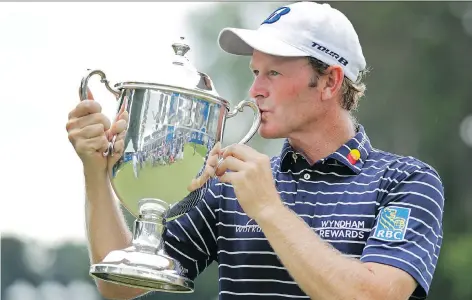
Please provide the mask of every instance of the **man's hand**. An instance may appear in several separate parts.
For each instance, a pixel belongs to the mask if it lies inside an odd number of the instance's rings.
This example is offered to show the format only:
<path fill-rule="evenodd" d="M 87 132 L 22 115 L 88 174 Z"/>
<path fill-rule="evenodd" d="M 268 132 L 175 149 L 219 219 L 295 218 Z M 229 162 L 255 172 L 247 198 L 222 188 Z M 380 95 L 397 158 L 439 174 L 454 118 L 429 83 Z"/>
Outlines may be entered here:
<path fill-rule="evenodd" d="M 112 167 L 120 158 L 124 149 L 124 135 L 125 137 L 128 121 L 128 114 L 125 110 L 126 105 L 123 105 L 113 124 L 111 124 L 107 117 L 101 112 L 102 108 L 98 102 L 94 100 L 93 95 L 88 90 L 88 99 L 80 102 L 69 114 L 68 120 L 66 127 L 70 141 L 83 164 L 85 172 L 98 172 L 105 171 L 107 167 Z M 103 153 L 107 150 L 108 146 L 114 135 L 117 135 L 115 143 L 113 156 L 109 153 L 108 157 L 104 157 Z"/>
<path fill-rule="evenodd" d="M 217 166 L 219 158 L 219 153 L 221 149 L 221 143 L 217 142 L 210 152 L 208 156 L 205 168 L 202 174 L 197 178 L 192 180 L 190 184 L 187 188 L 189 192 L 191 192 L 203 186 L 209 179 L 215 175 L 215 170 Z"/>
<path fill-rule="evenodd" d="M 230 183 L 233 187 L 238 201 L 246 214 L 251 218 L 257 221 L 264 211 L 267 211 L 284 206 L 279 196 L 275 186 L 270 163 L 270 158 L 267 156 L 258 152 L 252 148 L 246 145 L 235 144 L 222 150 L 221 153 L 223 160 L 217 169 L 216 174 L 221 182 Z"/>

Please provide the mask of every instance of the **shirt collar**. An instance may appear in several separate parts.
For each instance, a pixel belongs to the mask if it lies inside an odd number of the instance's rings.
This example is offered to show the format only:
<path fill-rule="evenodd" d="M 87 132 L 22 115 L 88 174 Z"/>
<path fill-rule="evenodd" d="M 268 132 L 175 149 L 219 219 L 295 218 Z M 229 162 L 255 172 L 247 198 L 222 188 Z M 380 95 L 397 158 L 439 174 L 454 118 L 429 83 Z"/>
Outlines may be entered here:
<path fill-rule="evenodd" d="M 360 173 L 364 164 L 372 149 L 370 141 L 362 125 L 358 125 L 357 131 L 356 135 L 331 154 L 321 160 L 321 161 L 326 162 L 331 159 L 338 163 L 351 169 L 356 174 Z M 295 153 L 304 156 L 302 153 L 298 152 L 292 147 L 286 138 L 280 156 L 281 157 L 280 164 L 281 171 L 287 171 L 292 163 L 294 163 L 292 155 Z"/>

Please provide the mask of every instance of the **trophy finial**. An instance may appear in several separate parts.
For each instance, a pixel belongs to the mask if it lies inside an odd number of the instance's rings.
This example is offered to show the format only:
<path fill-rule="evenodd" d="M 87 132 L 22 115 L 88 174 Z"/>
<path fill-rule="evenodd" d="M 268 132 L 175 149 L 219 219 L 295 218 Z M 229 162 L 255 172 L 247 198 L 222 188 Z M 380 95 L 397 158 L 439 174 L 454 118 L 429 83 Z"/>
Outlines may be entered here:
<path fill-rule="evenodd" d="M 172 44 L 173 49 L 176 55 L 184 56 L 190 49 L 190 48 L 184 41 L 185 38 L 184 37 L 180 37 L 180 41 Z"/>

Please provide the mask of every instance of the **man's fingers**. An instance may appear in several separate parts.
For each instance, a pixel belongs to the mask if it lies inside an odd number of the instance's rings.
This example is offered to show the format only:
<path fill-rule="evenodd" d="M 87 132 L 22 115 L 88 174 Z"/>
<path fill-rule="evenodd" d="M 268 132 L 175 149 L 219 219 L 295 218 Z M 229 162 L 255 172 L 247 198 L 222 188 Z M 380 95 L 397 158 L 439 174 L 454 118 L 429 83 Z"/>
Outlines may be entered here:
<path fill-rule="evenodd" d="M 125 112 L 127 113 L 126 109 L 127 107 L 127 99 L 129 98 L 125 97 L 123 100 L 122 105 L 121 105 L 115 121 L 116 121 L 121 118 L 121 117 Z"/>
<path fill-rule="evenodd" d="M 209 156 L 218 155 L 221 150 L 221 142 L 217 142 L 214 146 L 210 151 Z"/>
<path fill-rule="evenodd" d="M 240 175 L 239 173 L 233 172 L 227 172 L 222 175 L 218 177 L 218 180 L 223 183 L 233 184 L 232 183 L 232 182 L 236 177 Z"/>
<path fill-rule="evenodd" d="M 258 157 L 256 156 L 260 154 L 257 151 L 250 147 L 246 145 L 240 144 L 236 144 L 229 146 L 219 151 L 223 158 L 225 158 L 231 156 L 238 158 L 238 159 L 244 161 L 248 161 L 252 159 L 250 158 Z"/>
<path fill-rule="evenodd" d="M 218 156 L 211 156 L 207 161 L 207 163 L 203 172 L 198 178 L 192 180 L 192 181 L 188 188 L 191 192 L 192 191 L 201 187 L 215 174 L 215 168 L 217 164 L 218 160 Z"/>
<path fill-rule="evenodd" d="M 202 174 L 197 178 L 193 179 L 189 186 L 186 188 L 190 191 L 193 191 L 197 189 L 202 187 L 215 173 L 215 169 L 217 165 L 219 158 L 218 159 L 218 154 L 220 151 L 221 147 L 221 143 L 217 142 L 214 147 L 210 150 L 209 155 L 207 159 L 205 168 Z"/>
<path fill-rule="evenodd" d="M 127 122 L 128 124 L 129 118 L 129 113 L 126 111 L 123 112 L 118 115 L 117 121 L 118 120 L 123 120 Z"/>
<path fill-rule="evenodd" d="M 79 118 L 88 115 L 88 114 L 99 113 L 101 112 L 101 106 L 97 101 L 91 100 L 83 100 L 77 105 L 75 109 L 72 110 L 69 114 L 69 119 L 75 118 Z"/>
<path fill-rule="evenodd" d="M 229 170 L 235 172 L 237 172 L 243 170 L 245 166 L 244 162 L 232 156 L 227 156 L 229 157 L 224 158 L 220 165 L 217 167 L 216 172 L 216 176 L 221 176 Z"/>
<path fill-rule="evenodd" d="M 68 131 L 72 129 L 81 129 L 86 127 L 90 125 L 98 124 L 102 124 L 104 128 L 104 130 L 108 130 L 110 127 L 110 122 L 106 116 L 100 113 L 93 113 L 95 114 L 90 114 L 83 117 L 78 118 L 74 118 L 68 121 L 66 128 Z"/>
<path fill-rule="evenodd" d="M 211 178 L 214 173 L 214 168 L 211 166 L 207 164 L 202 174 L 197 178 L 193 179 L 191 183 L 188 188 L 189 191 L 192 191 L 197 189 L 201 187 Z"/>
<path fill-rule="evenodd" d="M 93 138 L 87 139 L 81 139 L 77 140 L 75 147 L 77 152 L 80 153 L 87 153 L 93 151 L 97 151 L 104 152 L 107 150 L 108 146 L 108 142 L 104 135 L 100 136 L 98 136 Z"/>
<path fill-rule="evenodd" d="M 105 136 L 105 130 L 103 124 L 99 123 L 100 124 L 95 124 L 89 125 L 85 127 L 80 130 L 80 134 L 82 138 L 89 139 L 101 136 Z"/>
<path fill-rule="evenodd" d="M 122 154 L 124 149 L 124 141 L 123 139 L 119 140 L 117 139 L 114 144 L 113 150 L 114 154 Z"/>
<path fill-rule="evenodd" d="M 93 95 L 91 91 L 87 86 L 87 99 L 91 100 L 95 100 L 94 99 Z"/>
<path fill-rule="evenodd" d="M 213 155 L 211 156 L 207 159 L 207 163 L 206 164 L 213 167 L 213 168 L 216 167 L 217 164 L 219 159 L 217 155 Z"/>
<path fill-rule="evenodd" d="M 126 130 L 128 125 L 126 121 L 121 119 L 111 125 L 109 136 L 110 135 L 111 136 L 119 134 Z"/>

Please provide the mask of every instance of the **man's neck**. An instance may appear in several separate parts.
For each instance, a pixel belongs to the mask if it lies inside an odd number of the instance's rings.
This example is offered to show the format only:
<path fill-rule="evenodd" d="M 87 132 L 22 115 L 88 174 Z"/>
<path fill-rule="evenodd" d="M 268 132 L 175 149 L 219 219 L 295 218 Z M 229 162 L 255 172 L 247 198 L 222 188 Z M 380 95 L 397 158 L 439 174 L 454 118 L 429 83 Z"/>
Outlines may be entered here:
<path fill-rule="evenodd" d="M 348 112 L 343 112 L 337 115 L 326 117 L 322 120 L 318 120 L 317 122 L 312 124 L 302 132 L 296 133 L 289 137 L 289 141 L 292 147 L 298 152 L 302 153 L 311 165 L 312 164 L 330 155 L 356 135 L 356 126 Z"/>

